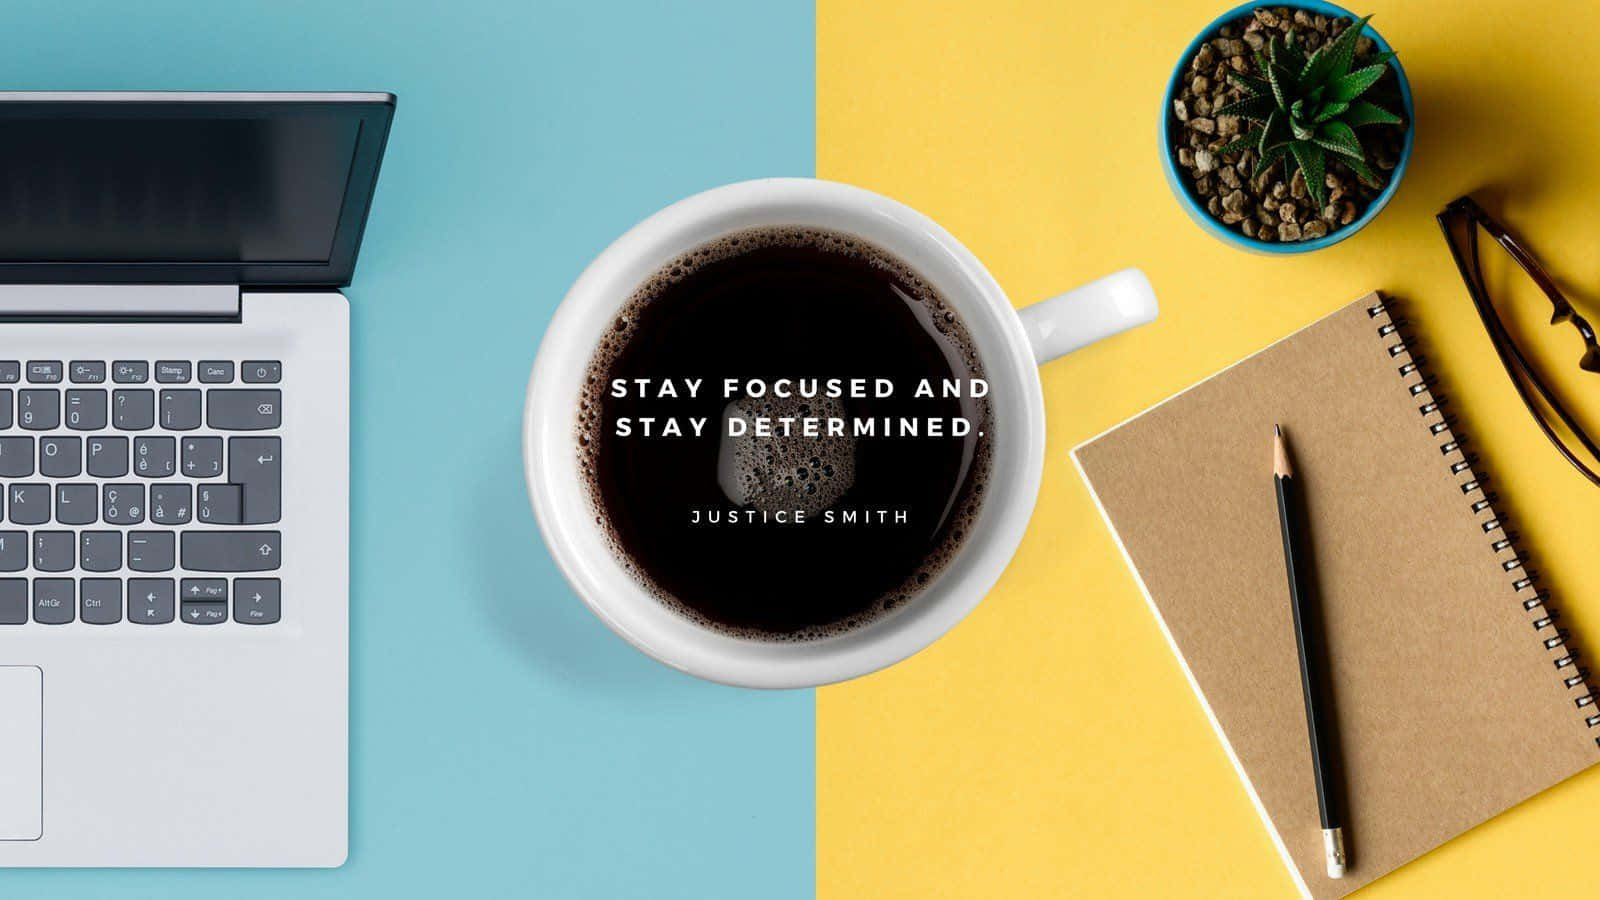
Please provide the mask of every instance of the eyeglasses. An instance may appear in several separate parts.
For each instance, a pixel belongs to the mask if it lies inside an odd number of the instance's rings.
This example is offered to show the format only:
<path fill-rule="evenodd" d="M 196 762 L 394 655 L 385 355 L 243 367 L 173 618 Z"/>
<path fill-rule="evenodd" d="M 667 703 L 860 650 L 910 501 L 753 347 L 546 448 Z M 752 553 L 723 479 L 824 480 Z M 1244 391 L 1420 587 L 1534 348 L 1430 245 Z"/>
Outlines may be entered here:
<path fill-rule="evenodd" d="M 1590 481 L 1600 486 L 1600 476 L 1558 432 L 1552 414 L 1592 460 L 1600 460 L 1600 449 L 1559 400 L 1513 340 L 1491 301 L 1478 252 L 1478 232 L 1481 227 L 1511 258 L 1554 305 L 1550 325 L 1571 322 L 1584 341 L 1585 350 L 1577 365 L 1588 372 L 1600 373 L 1600 348 L 1593 327 L 1578 314 L 1547 272 L 1524 247 L 1469 197 L 1461 197 L 1449 204 L 1436 217 L 1484 327 L 1517 392 L 1543 433 L 1570 463 Z"/>

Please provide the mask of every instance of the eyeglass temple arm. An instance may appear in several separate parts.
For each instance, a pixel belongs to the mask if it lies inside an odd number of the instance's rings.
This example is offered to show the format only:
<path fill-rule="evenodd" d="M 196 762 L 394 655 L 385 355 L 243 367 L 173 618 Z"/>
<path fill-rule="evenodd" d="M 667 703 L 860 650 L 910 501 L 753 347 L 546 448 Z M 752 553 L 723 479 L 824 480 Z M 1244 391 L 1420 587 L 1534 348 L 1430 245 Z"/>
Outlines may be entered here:
<path fill-rule="evenodd" d="M 1462 207 L 1453 204 L 1436 217 L 1454 261 L 1468 289 L 1469 296 L 1514 387 L 1541 431 L 1569 463 L 1593 483 L 1600 487 L 1600 476 L 1575 455 L 1556 434 L 1537 407 L 1524 382 L 1531 383 L 1542 399 L 1575 436 L 1587 451 L 1600 459 L 1600 451 L 1562 404 L 1543 384 L 1504 328 L 1482 288 L 1484 281 L 1479 260 L 1475 223 L 1482 224 L 1487 218 L 1476 206 Z M 1467 238 L 1472 261 L 1470 268 L 1452 233 L 1448 216 L 1456 209 L 1463 209 L 1469 217 Z M 1519 264 L 1524 255 L 1512 254 Z"/>

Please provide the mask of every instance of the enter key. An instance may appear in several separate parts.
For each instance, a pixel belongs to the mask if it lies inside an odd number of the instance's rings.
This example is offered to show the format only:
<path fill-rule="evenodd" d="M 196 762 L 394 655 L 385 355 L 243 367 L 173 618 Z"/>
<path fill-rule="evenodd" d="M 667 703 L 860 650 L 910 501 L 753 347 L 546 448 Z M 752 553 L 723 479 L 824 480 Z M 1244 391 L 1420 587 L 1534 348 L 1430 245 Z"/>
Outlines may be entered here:
<path fill-rule="evenodd" d="M 243 524 L 262 524 L 278 522 L 281 518 L 282 451 L 280 437 L 231 437 L 228 442 L 228 481 L 241 487 L 241 512 Z"/>

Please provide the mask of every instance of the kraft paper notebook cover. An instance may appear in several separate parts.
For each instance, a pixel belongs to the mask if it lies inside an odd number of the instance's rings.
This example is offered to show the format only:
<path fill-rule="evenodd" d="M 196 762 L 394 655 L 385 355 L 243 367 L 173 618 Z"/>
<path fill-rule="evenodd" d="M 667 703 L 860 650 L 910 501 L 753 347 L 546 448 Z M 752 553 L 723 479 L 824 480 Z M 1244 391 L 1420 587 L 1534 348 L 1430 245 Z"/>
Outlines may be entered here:
<path fill-rule="evenodd" d="M 1536 584 L 1531 585 L 1493 505 L 1451 430 L 1382 298 L 1374 294 L 1340 310 L 1079 447 L 1073 454 L 1137 579 L 1302 892 L 1321 899 L 1342 896 L 1599 760 L 1596 707 Z M 1272 424 L 1283 423 L 1309 510 L 1311 546 L 1325 621 L 1328 666 L 1347 788 L 1350 870 L 1340 881 L 1326 877 L 1283 554 L 1271 477 Z"/>

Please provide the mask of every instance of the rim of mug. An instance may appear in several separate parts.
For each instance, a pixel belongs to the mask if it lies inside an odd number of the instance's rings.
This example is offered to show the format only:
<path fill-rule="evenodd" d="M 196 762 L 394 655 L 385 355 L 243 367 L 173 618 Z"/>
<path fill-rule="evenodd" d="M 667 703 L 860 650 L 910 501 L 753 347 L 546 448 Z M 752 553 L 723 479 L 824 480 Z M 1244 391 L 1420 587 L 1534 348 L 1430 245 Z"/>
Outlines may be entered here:
<path fill-rule="evenodd" d="M 524 477 L 542 538 L 563 574 L 585 605 L 613 631 L 651 658 L 697 677 L 730 685 L 761 688 L 804 688 L 851 679 L 899 662 L 933 643 L 970 613 L 998 579 L 1020 543 L 1036 501 L 1043 470 L 1045 433 L 1042 387 L 1032 349 L 1021 322 L 998 283 L 966 247 L 930 218 L 895 200 L 852 185 L 811 178 L 769 178 L 734 183 L 695 194 L 666 207 L 629 229 L 596 257 L 572 285 L 545 331 L 529 377 L 523 423 Z M 993 444 L 990 479 L 973 531 L 928 586 L 896 610 L 839 635 L 789 642 L 738 637 L 695 622 L 654 596 L 620 563 L 587 499 L 579 510 L 556 499 L 561 476 L 577 470 L 574 439 L 578 397 L 571 368 L 586 370 L 601 332 L 641 282 L 674 256 L 717 236 L 748 227 L 805 226 L 811 222 L 784 218 L 809 209 L 857 213 L 897 231 L 958 273 L 973 300 L 959 309 L 977 343 L 991 384 L 1000 365 L 1020 397 L 1015 423 L 1018 439 Z M 999 332 L 1003 353 L 983 343 L 968 306 L 982 311 L 990 334 Z M 690 238 L 708 223 L 742 218 L 749 221 Z M 1003 465 L 1011 496 L 995 499 Z"/>

